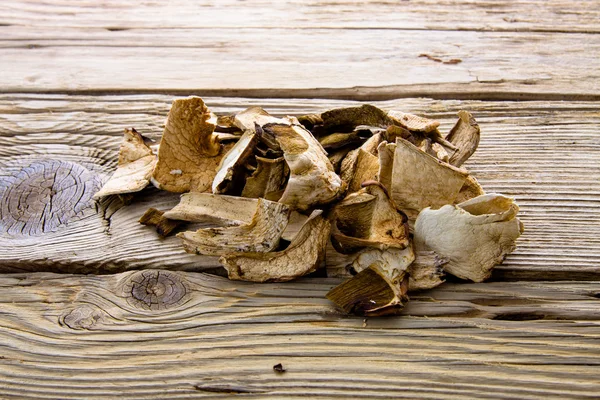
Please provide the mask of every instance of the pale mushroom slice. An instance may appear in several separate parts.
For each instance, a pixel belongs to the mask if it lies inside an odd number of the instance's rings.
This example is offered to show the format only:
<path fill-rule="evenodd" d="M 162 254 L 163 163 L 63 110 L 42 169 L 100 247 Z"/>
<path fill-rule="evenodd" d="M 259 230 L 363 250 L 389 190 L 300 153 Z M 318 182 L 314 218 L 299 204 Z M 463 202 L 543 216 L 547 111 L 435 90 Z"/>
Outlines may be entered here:
<path fill-rule="evenodd" d="M 439 127 L 440 123 L 434 120 L 412 114 L 394 110 L 390 110 L 387 114 L 393 122 L 400 126 L 405 128 L 410 131 L 417 132 L 430 133 L 435 131 Z"/>
<path fill-rule="evenodd" d="M 226 193 L 232 190 L 232 186 L 239 186 L 240 181 L 243 182 L 245 170 L 243 167 L 249 157 L 253 155 L 254 150 L 257 140 L 256 132 L 252 130 L 247 130 L 244 133 L 230 150 L 225 154 L 220 163 L 212 183 L 212 192 L 215 194 Z"/>
<path fill-rule="evenodd" d="M 149 184 L 151 176 L 156 164 L 156 156 L 146 142 L 145 138 L 133 128 L 124 130 L 124 137 L 120 147 L 118 165 L 113 175 L 93 197 L 95 200 L 110 195 L 132 193 L 141 191 Z"/>
<path fill-rule="evenodd" d="M 339 285 L 327 293 L 326 297 L 348 313 L 352 313 L 367 316 L 376 316 L 396 314 L 401 310 L 408 299 L 407 295 L 409 279 L 407 269 L 414 259 L 414 254 L 410 246 L 404 249 L 390 249 L 386 250 L 368 249 L 360 253 L 352 265 L 354 269 L 358 274 Z"/>
<path fill-rule="evenodd" d="M 250 223 L 232 227 L 199 229 L 195 232 L 191 231 L 181 232 L 176 236 L 182 239 L 185 251 L 189 253 L 218 256 L 234 252 L 269 252 L 276 248 L 288 222 L 290 210 L 286 205 L 258 198 L 258 205 Z"/>
<path fill-rule="evenodd" d="M 376 156 L 360 148 L 359 148 L 353 175 L 348 185 L 348 192 L 351 193 L 355 192 L 361 189 L 362 182 L 376 180 L 379 170 L 379 158 Z"/>
<path fill-rule="evenodd" d="M 278 252 L 259 253 L 255 252 L 245 253 L 234 253 L 222 256 L 219 260 L 227 271 L 230 279 L 258 282 L 279 282 L 288 281 L 310 273 L 320 267 L 325 254 L 325 250 L 330 231 L 330 223 L 322 217 L 322 210 L 315 210 L 286 249 Z"/>
<path fill-rule="evenodd" d="M 376 133 L 362 144 L 359 148 L 350 151 L 342 161 L 340 168 L 340 176 L 343 182 L 350 184 L 354 177 L 358 160 L 360 150 L 361 150 L 375 156 L 378 154 L 378 147 L 385 137 L 382 133 Z"/>
<path fill-rule="evenodd" d="M 250 223 L 258 205 L 258 199 L 240 197 L 196 192 L 190 192 L 182 195 L 179 203 L 172 209 L 164 213 L 164 217 L 175 220 L 209 223 L 228 226 L 246 224 Z"/>
<path fill-rule="evenodd" d="M 516 216 L 519 208 L 512 199 L 499 194 L 486 194 L 456 205 L 446 205 L 437 210 L 426 208 L 419 214 L 415 226 L 415 242 L 418 249 L 425 249 L 432 250 L 449 261 L 444 267 L 447 272 L 460 278 L 479 282 L 483 281 L 489 277 L 494 266 L 502 262 L 506 255 L 514 250 L 516 240 L 523 231 L 523 225 Z"/>
<path fill-rule="evenodd" d="M 222 147 L 214 133 L 216 118 L 208 109 L 200 97 L 191 97 L 174 101 L 168 115 L 158 153 L 158 161 L 152 177 L 152 183 L 159 189 L 180 193 L 194 190 L 202 192 L 210 189 L 218 165 L 227 149 Z"/>
<path fill-rule="evenodd" d="M 440 257 L 433 251 L 422 250 L 415 252 L 415 259 L 407 270 L 409 274 L 409 292 L 431 289 L 440 285 L 444 282 L 444 266 L 449 261 Z"/>
<path fill-rule="evenodd" d="M 319 143 L 310 132 L 300 125 L 272 124 L 263 125 L 264 134 L 276 141 L 284 152 L 284 157 L 290 171 L 288 182 L 279 202 L 290 205 L 294 209 L 303 211 L 316 206 L 329 203 L 337 198 L 343 188 L 342 182 L 339 176 L 335 173 L 327 155 Z"/>
<path fill-rule="evenodd" d="M 257 164 L 256 169 L 247 179 L 241 194 L 242 197 L 257 198 L 261 197 L 266 198 L 271 198 L 283 189 L 285 185 L 288 172 L 286 163 L 283 157 L 272 159 L 256 156 L 256 160 Z"/>
<path fill-rule="evenodd" d="M 438 208 L 446 204 L 454 204 L 468 176 L 467 171 L 459 169 L 441 161 L 432 156 L 421 151 L 417 147 L 402 139 L 397 137 L 390 180 L 390 173 L 389 158 L 380 160 L 381 169 L 379 175 L 383 184 L 388 183 L 391 196 L 398 207 L 405 212 L 413 221 L 419 211 L 427 207 Z M 389 151 L 384 154 L 389 155 Z"/>
<path fill-rule="evenodd" d="M 457 149 L 450 157 L 448 162 L 453 165 L 459 167 L 474 153 L 478 146 L 480 139 L 480 128 L 472 114 L 464 110 L 458 112 L 459 119 L 446 137 L 446 140 L 455 145 Z"/>
<path fill-rule="evenodd" d="M 240 129 L 244 131 L 250 130 L 255 132 L 255 126 L 257 125 L 261 127 L 269 123 L 285 123 L 286 120 L 274 117 L 267 112 L 263 108 L 255 106 L 256 107 L 251 107 L 238 113 L 234 117 L 233 124 Z"/>
<path fill-rule="evenodd" d="M 406 215 L 398 211 L 383 185 L 376 181 L 368 181 L 363 183 L 363 189 L 349 195 L 334 208 L 335 221 L 332 228 L 332 243 L 337 251 L 343 254 L 349 254 L 366 247 L 372 247 L 384 250 L 390 248 L 404 249 L 409 246 L 409 232 Z"/>

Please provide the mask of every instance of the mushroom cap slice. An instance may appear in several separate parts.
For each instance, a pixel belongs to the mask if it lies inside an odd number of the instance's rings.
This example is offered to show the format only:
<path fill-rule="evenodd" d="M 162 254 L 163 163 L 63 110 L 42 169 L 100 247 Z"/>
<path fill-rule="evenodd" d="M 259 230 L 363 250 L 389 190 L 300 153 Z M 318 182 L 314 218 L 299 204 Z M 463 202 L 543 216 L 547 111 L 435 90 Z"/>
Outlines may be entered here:
<path fill-rule="evenodd" d="M 124 130 L 124 137 L 120 147 L 118 165 L 113 175 L 93 197 L 95 200 L 109 195 L 131 193 L 141 191 L 149 184 L 151 176 L 156 164 L 156 157 L 146 142 L 144 137 L 133 128 Z"/>
<path fill-rule="evenodd" d="M 454 204 L 466 180 L 468 173 L 441 161 L 430 155 L 425 153 L 407 141 L 397 137 L 390 180 L 389 152 L 380 152 L 380 161 L 381 167 L 379 176 L 383 184 L 388 183 L 391 196 L 397 206 L 411 217 L 416 217 L 419 211 L 427 207 L 437 208 L 447 204 Z"/>
<path fill-rule="evenodd" d="M 394 123 L 409 130 L 410 131 L 428 133 L 433 132 L 439 127 L 440 123 L 434 120 L 412 114 L 394 110 L 390 110 L 387 114 Z"/>
<path fill-rule="evenodd" d="M 247 130 L 244 133 L 230 150 L 225 154 L 220 163 L 212 183 L 212 192 L 215 194 L 225 193 L 229 191 L 234 184 L 236 177 L 240 172 L 243 173 L 243 165 L 253 153 L 257 140 L 256 132 L 252 130 Z"/>
<path fill-rule="evenodd" d="M 250 130 L 254 131 L 256 125 L 261 127 L 266 124 L 271 123 L 283 123 L 284 120 L 275 117 L 271 115 L 261 107 L 255 106 L 246 109 L 236 114 L 235 113 L 233 124 L 240 129 L 244 131 Z"/>
<path fill-rule="evenodd" d="M 241 194 L 244 197 L 257 198 L 261 197 L 270 199 L 275 193 L 279 192 L 284 188 L 288 172 L 286 163 L 283 157 L 272 159 L 256 156 L 257 168 L 247 179 Z"/>
<path fill-rule="evenodd" d="M 283 204 L 263 199 L 258 199 L 258 205 L 250 223 L 232 227 L 199 229 L 195 232 L 189 231 L 180 233 L 176 236 L 183 239 L 184 250 L 190 253 L 218 256 L 233 252 L 266 252 L 271 251 L 277 247 L 280 238 L 287 225 L 289 216 L 289 208 Z"/>
<path fill-rule="evenodd" d="M 363 182 L 376 180 L 379 170 L 379 158 L 376 156 L 360 148 L 359 148 L 353 175 L 348 185 L 348 192 L 351 193 L 360 190 Z"/>
<path fill-rule="evenodd" d="M 209 110 L 200 97 L 192 97 L 184 99 L 174 100 L 168 115 L 158 153 L 158 161 L 152 177 L 152 183 L 159 189 L 180 193 L 193 190 L 202 192 L 210 188 L 218 166 L 227 148 L 222 149 L 214 131 L 216 124 L 216 118 Z M 234 145 L 230 144 L 229 148 Z"/>
<path fill-rule="evenodd" d="M 362 144 L 359 148 L 350 151 L 342 161 L 340 168 L 340 177 L 346 184 L 350 184 L 354 177 L 358 160 L 359 151 L 361 150 L 375 156 L 378 154 L 378 147 L 385 136 L 381 133 L 376 133 Z"/>
<path fill-rule="evenodd" d="M 446 140 L 456 146 L 457 150 L 449 159 L 449 163 L 457 167 L 459 167 L 474 153 L 478 146 L 480 139 L 480 128 L 472 114 L 464 110 L 458 111 L 459 119 L 446 137 Z"/>
<path fill-rule="evenodd" d="M 415 259 L 412 264 L 408 267 L 409 279 L 409 292 L 423 290 L 431 289 L 440 285 L 444 282 L 444 271 L 443 266 L 448 262 L 446 259 L 439 257 L 434 251 L 417 251 L 415 255 Z"/>
<path fill-rule="evenodd" d="M 343 254 L 353 253 L 365 247 L 372 247 L 384 250 L 388 248 L 404 249 L 409 246 L 409 230 L 406 216 L 397 209 L 383 186 L 378 181 L 368 181 L 363 183 L 364 188 L 357 192 L 349 195 L 334 208 L 335 221 L 332 228 L 332 244 L 337 251 Z"/>
<path fill-rule="evenodd" d="M 290 170 L 290 176 L 286 187 L 279 201 L 282 203 L 290 205 L 293 209 L 306 210 L 315 206 L 328 203 L 336 199 L 343 188 L 341 179 L 335 172 L 325 152 L 319 143 L 310 132 L 300 125 L 272 124 L 263 125 L 263 132 L 277 141 L 284 153 L 284 157 Z"/>
<path fill-rule="evenodd" d="M 190 192 L 181 195 L 180 202 L 172 209 L 164 213 L 165 218 L 185 221 L 210 223 L 229 226 L 233 225 L 248 224 L 252 219 L 257 208 L 258 203 L 258 199 L 254 199 L 241 197 L 195 192 Z"/>
<path fill-rule="evenodd" d="M 518 207 L 511 198 L 498 194 L 486 194 L 456 205 L 446 205 L 437 210 L 426 208 L 419 215 L 415 224 L 415 242 L 418 249 L 427 249 L 432 250 L 449 262 L 443 267 L 447 272 L 460 278 L 480 282 L 486 279 L 490 276 L 492 268 L 503 261 L 505 255 L 513 251 L 515 247 L 515 242 L 523 230 L 522 224 L 517 217 Z"/>
<path fill-rule="evenodd" d="M 229 278 L 233 280 L 241 280 L 257 282 L 265 282 L 269 281 L 278 282 L 288 281 L 312 272 L 319 268 L 323 259 L 330 230 L 330 223 L 321 216 L 322 210 L 315 210 L 286 249 L 278 252 L 260 253 L 255 252 L 245 253 L 234 253 L 222 256 L 219 260 L 228 272 Z"/>
<path fill-rule="evenodd" d="M 385 128 L 392 124 L 392 120 L 386 112 L 374 106 L 367 104 L 356 107 L 341 108 L 329 110 L 321 114 L 322 124 L 325 130 L 331 132 L 335 131 L 344 132 L 351 132 L 356 126 L 364 125 Z"/>

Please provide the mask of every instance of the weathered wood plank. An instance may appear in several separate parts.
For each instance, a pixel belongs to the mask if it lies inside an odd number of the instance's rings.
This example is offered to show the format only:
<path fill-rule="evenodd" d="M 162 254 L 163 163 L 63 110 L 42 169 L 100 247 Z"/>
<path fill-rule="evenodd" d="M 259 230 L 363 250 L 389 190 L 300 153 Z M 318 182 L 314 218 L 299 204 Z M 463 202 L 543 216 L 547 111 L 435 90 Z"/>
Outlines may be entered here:
<path fill-rule="evenodd" d="M 441 121 L 443 131 L 448 131 L 456 119 L 455 112 L 463 108 L 472 111 L 481 125 L 482 137 L 480 148 L 466 165 L 480 181 L 487 191 L 499 191 L 514 196 L 521 207 L 521 215 L 526 228 L 516 250 L 496 271 L 495 279 L 597 279 L 600 275 L 600 207 L 600 171 L 598 137 L 600 117 L 596 103 L 441 101 L 421 99 L 404 99 L 373 104 L 389 109 L 400 109 L 430 116 Z M 16 173 L 32 163 L 49 159 L 75 163 L 105 179 L 114 171 L 123 127 L 133 127 L 155 139 L 160 139 L 163 121 L 173 97 L 160 95 L 110 96 L 18 95 L 0 95 L 0 181 L 4 188 Z M 178 238 L 159 239 L 152 229 L 138 224 L 137 220 L 149 206 L 164 209 L 176 204 L 179 196 L 150 190 L 140 195 L 132 205 L 123 207 L 118 199 L 101 202 L 96 209 L 91 203 L 64 226 L 56 227 L 56 231 L 28 237 L 0 234 L 0 270 L 5 272 L 28 271 L 114 272 L 138 268 L 164 268 L 178 270 L 202 270 L 217 266 L 216 259 L 184 254 Z M 278 115 L 314 112 L 357 103 L 331 100 L 207 98 L 208 105 L 216 112 L 228 113 L 253 105 L 260 105 Z M 329 269 L 331 274 L 343 273 L 343 266 Z M 339 260 L 330 255 L 328 264 L 336 264 Z"/>
<path fill-rule="evenodd" d="M 275 2 L 261 0 L 249 2 L 230 0 L 221 0 L 217 2 L 188 2 L 181 0 L 162 2 L 145 2 L 130 4 L 114 1 L 97 2 L 65 0 L 48 2 L 39 0 L 15 1 L 8 0 L 0 5 L 1 22 L 6 25 L 25 26 L 101 28 L 113 31 L 141 28 L 161 29 L 184 28 L 209 29 L 225 27 L 284 28 L 324 28 L 442 30 L 544 31 L 553 32 L 600 32 L 598 21 L 600 14 L 597 1 L 585 1 L 576 3 L 564 0 L 523 0 L 507 2 L 451 0 L 446 1 L 426 0 L 397 1 L 363 0 L 337 0 L 333 1 L 311 0 Z"/>
<path fill-rule="evenodd" d="M 52 30 L 37 28 L 1 27 L 0 54 L 0 92 L 154 92 L 187 93 L 198 90 L 213 96 L 277 97 L 314 97 L 356 99 L 382 99 L 427 96 L 432 98 L 599 100 L 600 35 L 582 34 L 455 31 L 437 31 L 326 29 L 254 29 L 224 28 L 198 31 L 181 29 L 156 30 L 152 29 L 113 31 L 102 29 L 70 29 Z M 444 62 L 434 61 L 423 54 L 438 58 Z"/>
<path fill-rule="evenodd" d="M 0 277 L 0 398 L 56 398 L 224 398 L 236 394 L 261 398 L 268 396 L 282 398 L 509 398 L 532 399 L 595 398 L 600 389 L 597 373 L 600 362 L 600 314 L 598 310 L 600 284 L 591 282 L 450 284 L 413 297 L 402 317 L 366 319 L 341 315 L 323 296 L 339 280 L 307 279 L 285 284 L 248 284 L 202 274 L 150 270 L 109 276 L 81 276 L 42 274 L 22 274 Z M 273 366 L 281 362 L 287 371 L 278 375 Z M 175 289 L 167 295 L 164 288 Z"/>

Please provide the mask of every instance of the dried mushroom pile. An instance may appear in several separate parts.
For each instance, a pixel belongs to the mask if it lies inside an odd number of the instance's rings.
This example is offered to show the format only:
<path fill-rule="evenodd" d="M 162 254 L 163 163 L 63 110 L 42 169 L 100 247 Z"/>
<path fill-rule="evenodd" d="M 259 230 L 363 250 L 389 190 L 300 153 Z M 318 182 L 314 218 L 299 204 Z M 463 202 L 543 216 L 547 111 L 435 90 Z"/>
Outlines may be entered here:
<path fill-rule="evenodd" d="M 518 207 L 511 199 L 500 194 L 486 194 L 478 183 L 461 165 L 474 153 L 479 141 L 479 127 L 470 113 L 460 110 L 457 123 L 446 136 L 441 135 L 436 121 L 397 111 L 386 112 L 370 105 L 330 110 L 319 115 L 277 118 L 256 106 L 229 116 L 217 116 L 209 111 L 200 97 L 174 100 L 157 153 L 146 139 L 133 129 L 126 131 L 116 172 L 95 197 L 138 192 L 151 183 L 159 189 L 182 194 L 179 205 L 165 212 L 150 208 L 139 221 L 145 225 L 155 225 L 162 236 L 169 234 L 184 221 L 210 223 L 213 227 L 178 233 L 187 252 L 218 257 L 231 279 L 259 282 L 292 280 L 321 268 L 328 250 L 346 254 L 354 276 L 330 291 L 327 297 L 347 312 L 370 316 L 397 313 L 408 299 L 407 292 L 435 287 L 443 282 L 443 273 L 480 283 L 490 276 L 492 268 L 513 250 L 523 227 L 517 217 Z M 335 250 L 327 248 L 330 240 Z"/>

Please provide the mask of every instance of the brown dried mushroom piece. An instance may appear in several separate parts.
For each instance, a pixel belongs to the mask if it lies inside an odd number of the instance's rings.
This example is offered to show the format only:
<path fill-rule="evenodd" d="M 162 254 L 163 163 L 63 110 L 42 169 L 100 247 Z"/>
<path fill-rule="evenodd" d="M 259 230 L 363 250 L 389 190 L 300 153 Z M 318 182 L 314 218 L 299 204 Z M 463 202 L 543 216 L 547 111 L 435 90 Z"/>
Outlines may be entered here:
<path fill-rule="evenodd" d="M 290 205 L 293 209 L 306 210 L 315 206 L 328 203 L 336 199 L 343 188 L 341 178 L 333 171 L 333 167 L 329 161 L 325 152 L 317 140 L 306 129 L 299 125 L 273 124 L 268 124 L 263 127 L 264 134 L 276 141 L 284 152 L 284 156 L 290 171 L 290 176 L 286 187 L 279 201 L 282 203 Z"/>
<path fill-rule="evenodd" d="M 98 192 L 94 195 L 93 199 L 98 199 L 109 195 L 131 193 L 141 191 L 149 184 L 151 176 L 156 164 L 156 157 L 147 143 L 144 137 L 133 129 L 125 129 L 123 140 L 121 144 L 117 169 L 111 177 Z"/>
<path fill-rule="evenodd" d="M 275 196 L 284 188 L 288 172 L 287 165 L 283 157 L 272 159 L 256 156 L 256 160 L 257 164 L 256 169 L 247 179 L 241 194 L 244 197 L 257 198 L 262 197 L 278 201 L 280 196 Z"/>
<path fill-rule="evenodd" d="M 348 192 L 351 193 L 355 192 L 361 189 L 363 182 L 376 180 L 379 169 L 379 158 L 376 156 L 360 148 L 359 148 L 353 175 L 348 185 Z"/>
<path fill-rule="evenodd" d="M 471 113 L 462 110 L 458 112 L 459 118 L 457 122 L 446 137 L 446 140 L 456 146 L 457 150 L 451 157 L 450 155 L 449 163 L 455 166 L 459 167 L 474 153 L 478 146 L 480 139 L 480 128 Z"/>
<path fill-rule="evenodd" d="M 349 152 L 348 153 L 341 163 L 340 170 L 340 177 L 346 184 L 350 184 L 354 178 L 360 151 L 361 150 L 375 156 L 378 154 L 378 147 L 384 138 L 384 134 L 380 133 L 376 133 L 366 141 L 360 147 Z"/>
<path fill-rule="evenodd" d="M 405 270 L 398 273 L 396 283 L 391 282 L 385 273 L 378 267 L 378 263 L 375 262 L 355 276 L 332 289 L 327 293 L 326 297 L 347 313 L 351 313 L 366 316 L 378 316 L 398 314 L 403 309 L 404 305 L 408 300 L 407 294 L 408 288 L 408 275 Z"/>
<path fill-rule="evenodd" d="M 371 247 L 383 250 L 390 248 L 403 249 L 409 246 L 409 231 L 406 216 L 397 210 L 384 187 L 378 181 L 368 181 L 363 183 L 363 188 L 358 192 L 350 194 L 334 208 L 335 221 L 332 228 L 332 243 L 336 250 L 343 254 L 353 253 L 365 247 Z"/>
<path fill-rule="evenodd" d="M 379 151 L 380 157 L 380 167 L 379 176 L 380 180 L 389 190 L 392 198 L 398 207 L 406 213 L 412 221 L 422 209 L 428 207 L 438 208 L 446 204 L 454 204 L 468 176 L 467 171 L 459 169 L 441 161 L 432 156 L 421 151 L 416 147 L 403 139 L 397 138 L 395 145 L 385 144 L 388 149 L 383 149 L 384 144 L 380 145 Z M 393 149 L 393 161 L 390 156 Z"/>
<path fill-rule="evenodd" d="M 444 282 L 444 266 L 449 261 L 440 257 L 433 251 L 417 251 L 415 254 L 415 259 L 412 264 L 408 267 L 409 279 L 409 292 L 423 290 L 431 289 L 440 285 Z"/>
<path fill-rule="evenodd" d="M 523 230 L 523 225 L 516 216 L 518 212 L 518 207 L 512 199 L 499 194 L 486 194 L 456 205 L 446 205 L 437 210 L 425 209 L 419 214 L 415 226 L 415 242 L 418 249 L 432 250 L 449 261 L 444 267 L 447 272 L 460 278 L 480 282 L 486 279 L 490 276 L 492 268 L 503 261 L 505 255 L 513 251 L 515 247 L 515 242 Z"/>
<path fill-rule="evenodd" d="M 284 123 L 286 120 L 277 118 L 271 115 L 261 107 L 255 107 L 251 107 L 238 113 L 234 117 L 234 125 L 240 129 L 244 131 L 250 130 L 255 131 L 255 126 L 257 125 L 261 127 L 266 124 L 271 123 Z"/>
<path fill-rule="evenodd" d="M 258 200 L 256 199 L 196 192 L 190 192 L 182 195 L 179 203 L 171 210 L 165 212 L 164 216 L 169 219 L 209 223 L 228 226 L 246 224 L 250 223 L 258 206 Z"/>
<path fill-rule="evenodd" d="M 241 280 L 257 282 L 279 282 L 288 281 L 310 273 L 320 267 L 325 253 L 325 249 L 330 231 L 330 223 L 321 216 L 322 210 L 315 210 L 305 224 L 286 249 L 278 252 L 260 253 L 234 253 L 222 256 L 219 260 L 228 272 L 229 278 L 233 280 Z"/>
<path fill-rule="evenodd" d="M 412 114 L 394 110 L 390 110 L 387 114 L 392 121 L 396 124 L 407 129 L 408 130 L 414 132 L 430 133 L 435 131 L 439 127 L 440 123 L 434 120 Z"/>
<path fill-rule="evenodd" d="M 392 124 L 392 119 L 388 116 L 386 112 L 374 106 L 366 104 L 356 107 L 341 108 L 329 110 L 321 114 L 323 128 L 328 132 L 349 132 L 353 130 L 358 126 L 363 125 L 384 128 Z"/>
<path fill-rule="evenodd" d="M 232 227 L 199 229 L 195 232 L 189 231 L 180 233 L 176 236 L 182 239 L 185 251 L 189 253 L 218 256 L 234 252 L 267 252 L 275 249 L 288 222 L 290 212 L 288 207 L 280 203 L 259 199 L 256 211 L 250 223 Z"/>
<path fill-rule="evenodd" d="M 140 224 L 148 226 L 155 226 L 158 234 L 162 239 L 172 233 L 175 229 L 183 223 L 182 221 L 172 220 L 164 217 L 164 212 L 159 210 L 155 208 L 149 208 L 142 216 L 139 220 Z"/>
<path fill-rule="evenodd" d="M 202 192 L 210 188 L 218 166 L 224 153 L 228 149 L 222 149 L 214 132 L 216 119 L 199 97 L 192 97 L 173 101 L 166 123 L 158 154 L 158 161 L 152 177 L 152 183 L 159 189 L 180 193 L 193 190 Z"/>
<path fill-rule="evenodd" d="M 231 149 L 225 154 L 220 163 L 212 183 L 212 192 L 215 194 L 226 193 L 232 190 L 234 186 L 239 186 L 243 181 L 245 170 L 244 165 L 253 153 L 257 140 L 256 132 L 248 129 L 239 139 Z"/>

